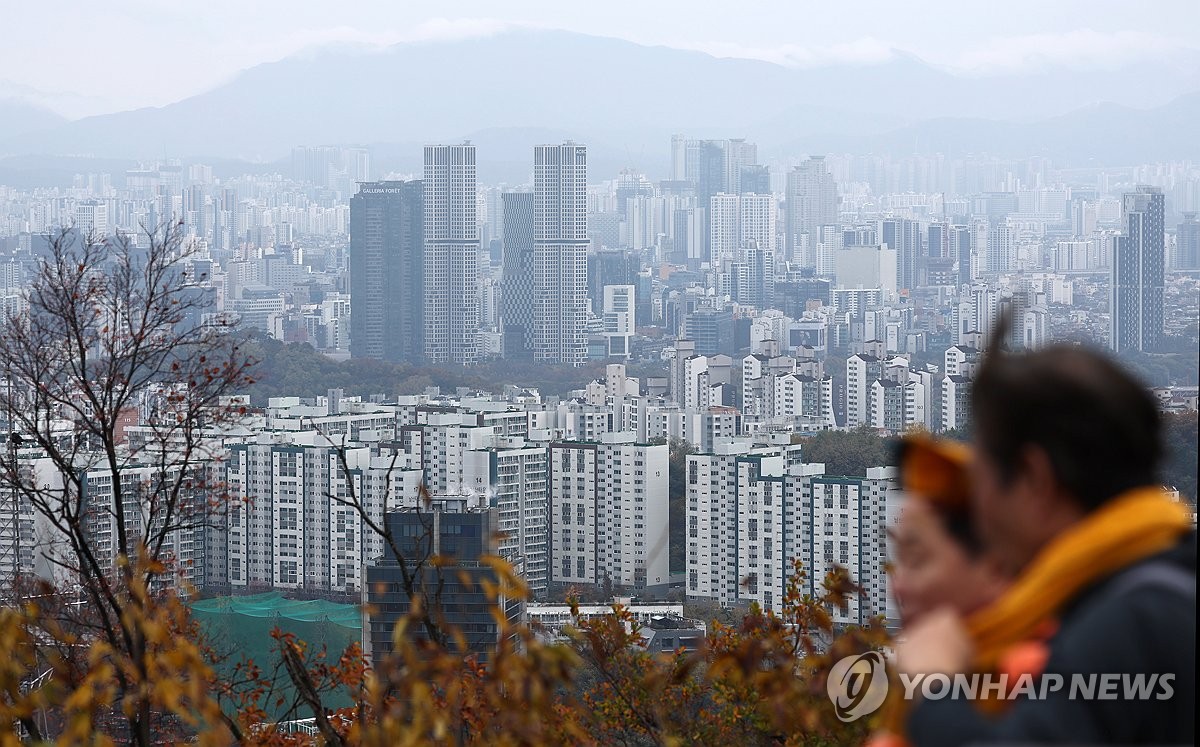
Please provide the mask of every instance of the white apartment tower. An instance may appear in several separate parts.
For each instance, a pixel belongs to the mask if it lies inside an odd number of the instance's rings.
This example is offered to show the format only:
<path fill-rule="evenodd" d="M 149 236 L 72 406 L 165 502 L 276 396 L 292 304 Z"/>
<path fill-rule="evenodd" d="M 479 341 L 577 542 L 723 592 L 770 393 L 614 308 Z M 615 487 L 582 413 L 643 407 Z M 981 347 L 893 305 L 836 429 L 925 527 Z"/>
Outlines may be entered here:
<path fill-rule="evenodd" d="M 466 470 L 470 451 L 494 447 L 497 437 L 504 435 L 497 424 L 482 422 L 477 413 L 451 412 L 430 412 L 424 415 L 421 422 L 404 425 L 399 428 L 400 441 L 405 451 L 412 455 L 422 472 L 424 483 L 433 495 L 461 495 L 468 489 Z"/>
<path fill-rule="evenodd" d="M 777 204 L 773 195 L 719 193 L 710 198 L 709 219 L 711 259 L 714 268 L 719 267 L 723 261 L 737 258 L 743 249 L 753 242 L 759 249 L 770 253 L 772 259 L 776 252 L 776 226 Z"/>
<path fill-rule="evenodd" d="M 91 236 L 98 240 L 103 238 L 110 232 L 109 203 L 101 200 L 87 200 L 76 203 L 74 213 L 74 226 L 85 237 Z"/>
<path fill-rule="evenodd" d="M 561 145 L 543 145 L 534 147 L 534 359 L 541 362 L 582 365 L 587 361 L 587 278 L 586 251 L 590 241 L 587 232 L 587 169 L 586 146 L 569 143 Z"/>
<path fill-rule="evenodd" d="M 714 453 L 690 455 L 687 464 L 686 591 L 688 598 L 709 598 L 727 607 L 754 601 L 767 611 L 780 609 L 794 560 L 799 559 L 805 571 L 804 591 L 813 596 L 821 595 L 824 578 L 837 567 L 845 568 L 852 579 L 863 587 L 864 596 L 851 596 L 844 606 L 829 610 L 838 624 L 861 624 L 887 610 L 886 575 L 886 533 L 889 511 L 897 503 L 893 468 L 868 468 L 866 478 L 824 476 L 824 465 L 800 463 L 798 446 L 751 446 L 749 442 L 732 440 L 720 443 Z"/>
<path fill-rule="evenodd" d="M 232 494 L 246 497 L 246 503 L 233 504 L 224 534 L 225 566 L 212 580 L 222 575 L 231 588 L 297 588 L 327 591 L 353 591 L 361 588 L 363 566 L 383 553 L 383 539 L 366 525 L 356 509 L 334 498 L 358 499 L 374 522 L 382 522 L 385 511 L 418 504 L 421 475 L 404 457 L 372 456 L 369 447 L 350 444 L 345 448 L 346 470 L 336 450 L 322 434 L 311 431 L 287 434 L 263 433 L 256 442 L 229 446 L 225 467 L 225 479 Z"/>
<path fill-rule="evenodd" d="M 423 213 L 424 218 L 425 356 L 429 363 L 474 364 L 478 357 L 479 333 L 478 265 L 479 238 L 476 161 L 475 146 L 470 144 L 456 145 L 431 145 L 424 148 Z"/>
<path fill-rule="evenodd" d="M 870 354 L 863 353 L 849 356 L 846 363 L 846 427 L 853 428 L 871 424 L 872 383 L 882 375 L 882 364 L 879 358 Z"/>
<path fill-rule="evenodd" d="M 686 469 L 686 593 L 689 598 L 711 598 L 726 607 L 755 600 L 767 610 L 779 609 L 789 571 L 789 563 L 800 544 L 789 521 L 790 513 L 786 505 L 784 477 L 791 471 L 802 471 L 799 445 L 755 446 L 747 439 L 722 439 L 707 453 L 688 455 Z"/>
<path fill-rule="evenodd" d="M 899 498 L 895 468 L 877 467 L 866 469 L 866 477 L 840 477 L 815 474 L 793 474 L 786 479 L 788 504 L 798 515 L 789 518 L 799 544 L 789 546 L 802 561 L 806 572 L 807 593 L 820 596 L 825 577 L 837 567 L 846 568 L 852 580 L 862 587 L 863 595 L 849 595 L 846 606 L 831 610 L 835 623 L 862 625 L 873 617 L 886 614 L 888 605 L 886 566 L 886 532 L 890 514 L 897 506 Z"/>
<path fill-rule="evenodd" d="M 543 598 L 547 592 L 548 576 L 547 565 L 549 554 L 547 526 L 547 450 L 543 444 L 531 444 L 520 438 L 498 439 L 496 446 L 467 452 L 464 471 L 465 492 L 469 495 L 482 495 L 488 504 L 498 511 L 499 553 L 506 558 L 519 558 L 523 576 L 534 598 Z"/>
<path fill-rule="evenodd" d="M 989 272 L 997 273 L 1017 270 L 1017 244 L 1013 229 L 1006 223 L 998 223 L 990 227 L 987 234 L 986 245 L 986 264 L 985 269 Z"/>
<path fill-rule="evenodd" d="M 549 478 L 550 576 L 555 584 L 603 584 L 607 579 L 617 586 L 636 588 L 666 584 L 669 576 L 668 449 L 666 444 L 650 445 L 636 443 L 632 433 L 604 433 L 598 442 L 568 441 L 552 443 L 549 448 Z"/>

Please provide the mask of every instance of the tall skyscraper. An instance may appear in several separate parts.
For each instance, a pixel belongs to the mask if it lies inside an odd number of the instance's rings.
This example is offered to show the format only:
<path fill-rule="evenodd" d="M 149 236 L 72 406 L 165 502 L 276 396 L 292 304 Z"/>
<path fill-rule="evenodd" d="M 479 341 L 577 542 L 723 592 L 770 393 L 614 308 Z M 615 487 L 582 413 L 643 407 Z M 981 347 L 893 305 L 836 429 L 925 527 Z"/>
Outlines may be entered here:
<path fill-rule="evenodd" d="M 710 198 L 710 238 L 711 260 L 714 267 L 734 257 L 751 242 L 756 243 L 758 247 L 774 256 L 776 240 L 776 201 L 772 195 L 743 194 L 739 195 L 721 193 Z"/>
<path fill-rule="evenodd" d="M 789 172 L 787 179 L 785 213 L 785 248 L 790 259 L 806 266 L 814 266 L 816 262 L 815 253 L 822 226 L 838 224 L 838 199 L 837 186 L 825 163 L 823 156 L 813 156 Z"/>
<path fill-rule="evenodd" d="M 899 289 L 914 289 L 922 284 L 920 260 L 922 240 L 919 222 L 911 219 L 893 218 L 881 221 L 880 232 L 880 240 L 897 252 L 897 284 Z"/>
<path fill-rule="evenodd" d="M 587 361 L 587 279 L 586 252 L 589 242 L 587 231 L 586 146 L 568 142 L 562 145 L 536 145 L 534 155 L 534 358 L 542 362 L 581 365 Z"/>
<path fill-rule="evenodd" d="M 741 245 L 740 212 L 740 199 L 736 194 L 718 193 L 709 199 L 708 210 L 710 260 L 714 266 L 718 266 L 724 261 L 733 257 Z"/>
<path fill-rule="evenodd" d="M 749 190 L 745 189 L 742 184 L 742 177 L 745 169 L 757 164 L 757 145 L 740 138 L 725 141 L 724 148 L 724 169 L 723 182 L 726 190 L 738 194 Z"/>
<path fill-rule="evenodd" d="M 927 235 L 927 239 L 925 247 L 925 256 L 929 258 L 942 258 L 947 256 L 948 244 L 948 237 L 949 225 L 941 222 L 933 222 L 928 226 Z"/>
<path fill-rule="evenodd" d="M 425 354 L 428 362 L 470 365 L 477 361 L 479 340 L 478 262 L 479 242 L 477 212 L 477 186 L 475 145 L 427 145 L 424 150 L 425 324 Z"/>
<path fill-rule="evenodd" d="M 679 134 L 673 134 L 671 140 L 671 181 L 681 182 L 687 180 L 688 141 L 685 135 Z"/>
<path fill-rule="evenodd" d="M 698 205 L 706 205 L 713 195 L 731 191 L 727 182 L 728 169 L 727 171 L 726 142 L 717 140 L 689 141 L 687 156 L 687 176 L 696 186 L 696 197 Z"/>
<path fill-rule="evenodd" d="M 534 242 L 534 194 L 530 192 L 504 192 L 503 197 L 503 220 L 505 227 L 503 243 L 503 287 L 502 292 L 503 346 L 505 358 L 530 358 L 533 352 L 534 288 L 535 257 Z"/>
<path fill-rule="evenodd" d="M 958 275 L 957 281 L 959 285 L 966 285 L 971 283 L 973 279 L 971 257 L 972 251 L 970 227 L 959 225 L 952 225 L 949 230 L 949 257 L 957 261 Z"/>
<path fill-rule="evenodd" d="M 1177 227 L 1177 243 L 1174 269 L 1185 270 L 1195 270 L 1200 269 L 1200 223 L 1195 212 L 1184 212 L 1183 220 Z"/>
<path fill-rule="evenodd" d="M 1164 195 L 1159 187 L 1139 185 L 1136 192 L 1125 194 L 1123 200 L 1125 231 L 1116 241 L 1110 279 L 1110 346 L 1115 352 L 1130 351 L 1153 351 L 1158 348 L 1163 332 L 1163 301 L 1165 278 Z"/>
<path fill-rule="evenodd" d="M 986 234 L 985 261 L 985 271 L 998 273 L 1011 271 L 1017 269 L 1017 256 L 1016 243 L 1013 230 L 1006 222 L 998 222 L 990 226 Z"/>
<path fill-rule="evenodd" d="M 397 362 L 423 361 L 424 347 L 423 186 L 420 181 L 383 181 L 362 184 L 357 194 L 351 199 L 349 268 L 352 310 L 350 324 L 350 349 L 352 357 L 364 357 Z"/>
<path fill-rule="evenodd" d="M 693 189 L 696 208 L 694 218 L 702 223 L 713 196 L 724 193 L 734 195 L 753 190 L 747 188 L 761 186 L 762 174 L 757 169 L 757 145 L 742 139 L 707 140 L 693 140 L 675 134 L 672 138 L 672 180 L 690 183 Z M 687 254 L 689 260 L 697 256 L 702 260 L 708 260 L 712 255 L 709 230 L 701 224 L 699 236 L 704 246 L 702 252 L 696 253 L 689 246 Z M 742 183 L 744 175 L 749 175 L 746 185 Z"/>

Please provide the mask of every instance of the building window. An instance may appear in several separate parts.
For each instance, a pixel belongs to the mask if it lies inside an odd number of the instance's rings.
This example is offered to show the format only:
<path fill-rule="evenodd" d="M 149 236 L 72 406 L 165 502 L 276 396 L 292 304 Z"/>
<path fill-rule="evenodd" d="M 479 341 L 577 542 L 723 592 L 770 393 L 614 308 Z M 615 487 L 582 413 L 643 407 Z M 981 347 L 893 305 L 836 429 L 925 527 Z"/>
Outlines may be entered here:
<path fill-rule="evenodd" d="M 286 530 L 298 530 L 298 509 L 294 508 L 280 508 L 279 515 L 280 522 L 279 529 Z"/>

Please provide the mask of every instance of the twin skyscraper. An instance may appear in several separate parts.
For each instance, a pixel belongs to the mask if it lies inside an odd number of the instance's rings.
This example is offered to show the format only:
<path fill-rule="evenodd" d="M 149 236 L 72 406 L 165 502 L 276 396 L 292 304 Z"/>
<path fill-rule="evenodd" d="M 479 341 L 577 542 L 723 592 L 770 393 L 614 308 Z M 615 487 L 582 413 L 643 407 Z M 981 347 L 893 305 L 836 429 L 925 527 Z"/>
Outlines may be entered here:
<path fill-rule="evenodd" d="M 478 185 L 474 144 L 425 146 L 423 180 L 364 182 L 351 200 L 350 233 L 351 355 L 395 362 L 471 365 L 480 358 L 479 250 Z M 534 192 L 504 195 L 505 239 L 502 296 L 505 355 L 558 364 L 581 365 L 587 361 L 587 161 L 585 145 L 569 143 L 534 147 Z"/>

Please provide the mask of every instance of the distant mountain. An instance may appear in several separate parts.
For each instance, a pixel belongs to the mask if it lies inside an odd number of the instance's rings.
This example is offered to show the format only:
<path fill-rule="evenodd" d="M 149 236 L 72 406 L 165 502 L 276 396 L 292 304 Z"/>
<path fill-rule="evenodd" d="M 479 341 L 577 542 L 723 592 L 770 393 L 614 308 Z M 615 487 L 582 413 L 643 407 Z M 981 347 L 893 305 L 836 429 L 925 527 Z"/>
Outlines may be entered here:
<path fill-rule="evenodd" d="M 1151 106 L 1178 96 L 1180 81 L 1200 79 L 1130 68 L 1099 74 L 1056 69 L 1030 74 L 976 78 L 953 75 L 902 53 L 882 64 L 798 70 L 760 61 L 718 58 L 701 53 L 558 31 L 515 30 L 487 38 L 402 44 L 380 51 L 334 48 L 254 67 L 214 90 L 166 106 L 92 117 L 0 138 L 0 154 L 47 154 L 134 158 L 209 156 L 268 162 L 285 157 L 293 145 L 324 143 L 367 144 L 454 141 L 477 132 L 483 159 L 527 161 L 532 135 L 564 134 L 597 147 L 596 153 L 629 166 L 665 162 L 667 137 L 674 131 L 709 137 L 746 136 L 768 149 L 786 144 L 807 152 L 821 142 L 896 143 L 911 151 L 909 135 L 935 137 L 942 126 L 946 142 L 970 141 L 973 136 L 953 133 L 960 126 L 1003 133 L 1020 126 L 963 122 L 968 119 L 1032 121 L 1061 115 L 1094 102 L 1119 98 L 1124 105 Z M 484 154 L 485 139 L 495 137 L 499 150 Z M 507 174 L 516 162 L 496 169 Z"/>
<path fill-rule="evenodd" d="M 873 152 L 897 155 L 938 152 L 954 156 L 985 153 L 1004 157 L 1047 156 L 1059 162 L 1080 165 L 1127 165 L 1156 160 L 1200 158 L 1200 138 L 1195 137 L 1200 120 L 1200 90 L 1156 108 L 1138 109 L 1107 103 L 1088 106 L 1063 115 L 1034 122 L 1019 122 L 953 118 L 937 118 L 871 136 L 821 135 L 785 144 L 776 149 L 783 153 L 807 149 L 816 152 Z"/>
<path fill-rule="evenodd" d="M 66 119 L 50 111 L 16 99 L 0 99 L 0 142 L 12 137 L 37 131 L 46 130 L 65 123 Z"/>

